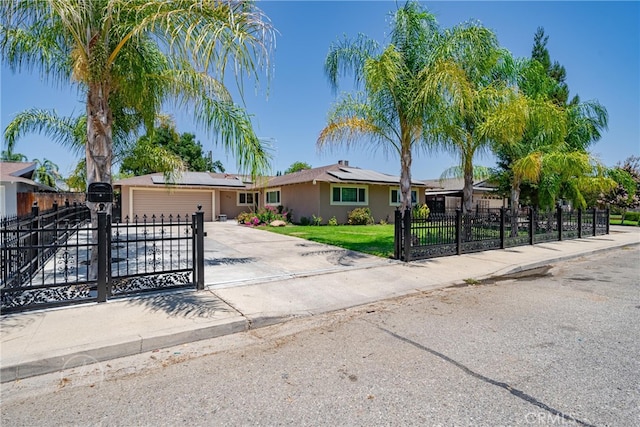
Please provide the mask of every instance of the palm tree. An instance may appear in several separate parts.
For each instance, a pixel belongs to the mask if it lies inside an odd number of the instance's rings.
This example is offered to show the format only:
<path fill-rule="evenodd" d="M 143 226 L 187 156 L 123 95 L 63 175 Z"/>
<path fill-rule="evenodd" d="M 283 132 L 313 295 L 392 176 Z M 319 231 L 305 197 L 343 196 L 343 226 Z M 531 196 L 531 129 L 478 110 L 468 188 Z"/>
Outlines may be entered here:
<path fill-rule="evenodd" d="M 1 153 L 0 157 L 2 161 L 11 162 L 25 162 L 29 159 L 23 154 L 19 153 L 15 153 L 10 150 L 3 150 Z"/>
<path fill-rule="evenodd" d="M 42 160 L 38 159 L 33 159 L 37 166 L 35 172 L 34 180 L 40 183 L 53 188 L 57 188 L 57 180 L 62 178 L 58 170 L 58 165 L 51 161 L 46 158 Z"/>
<path fill-rule="evenodd" d="M 562 127 L 562 121 L 558 122 L 552 103 L 532 102 L 517 88 L 517 71 L 520 63 L 514 60 L 508 52 L 500 48 L 496 36 L 489 30 L 475 23 L 470 23 L 452 29 L 445 34 L 446 42 L 439 60 L 429 72 L 421 96 L 427 97 L 439 92 L 441 113 L 437 115 L 437 125 L 431 130 L 439 148 L 458 156 L 460 160 L 459 168 L 464 179 L 462 211 L 467 212 L 472 210 L 474 158 L 496 147 L 511 147 L 519 141 L 530 122 L 552 134 L 557 134 Z"/>
<path fill-rule="evenodd" d="M 440 38 L 440 32 L 434 16 L 416 2 L 410 1 L 395 12 L 392 23 L 390 43 L 384 50 L 374 41 L 362 35 L 352 40 L 345 39 L 331 44 L 325 63 L 325 70 L 333 90 L 337 90 L 339 77 L 348 74 L 354 75 L 357 88 L 364 91 L 342 96 L 330 113 L 327 126 L 322 130 L 317 140 L 317 146 L 321 148 L 331 145 L 344 144 L 348 147 L 357 144 L 362 144 L 371 149 L 381 149 L 386 153 L 392 152 L 400 157 L 400 187 L 403 211 L 411 206 L 411 175 L 412 155 L 415 150 L 426 147 L 428 143 L 425 130 L 434 115 L 433 102 L 422 102 L 417 96 L 423 81 L 424 70 L 430 67 L 433 61 L 433 48 Z"/>
<path fill-rule="evenodd" d="M 50 81 L 76 85 L 86 100 L 85 152 L 88 182 L 111 182 L 114 134 L 118 132 L 130 133 L 142 126 L 151 129 L 161 107 L 170 101 L 193 112 L 195 121 L 236 156 L 239 168 L 255 175 L 268 167 L 270 157 L 253 130 L 249 115 L 233 101 L 223 82 L 224 73 L 232 71 L 240 84 L 242 72 L 259 79 L 262 67 L 268 69 L 274 31 L 265 15 L 251 2 L 222 1 L 200 2 L 185 0 L 150 2 L 143 0 L 97 0 L 80 2 L 71 0 L 13 0 L 0 3 L 0 52 L 4 60 L 15 72 L 25 68 L 36 68 Z"/>
<path fill-rule="evenodd" d="M 33 108 L 18 113 L 6 127 L 4 133 L 4 138 L 8 147 L 14 147 L 17 141 L 26 134 L 34 131 L 48 136 L 52 141 L 60 144 L 75 154 L 80 154 L 85 150 L 87 138 L 86 130 L 87 126 L 86 114 L 74 117 L 61 117 L 54 111 Z M 177 155 L 161 147 L 151 147 L 146 150 L 138 150 L 139 161 L 153 165 L 155 171 L 164 172 L 169 179 L 173 178 L 185 169 L 183 162 Z M 123 159 L 135 149 L 135 132 L 129 131 L 126 120 L 114 120 L 113 131 L 113 161 L 115 162 Z M 82 177 L 86 180 L 86 160 L 79 161 L 85 169 L 84 173 L 78 174 L 77 167 L 74 173 L 75 177 Z M 75 178 L 73 188 L 86 188 L 86 182 L 81 185 Z M 158 122 L 169 120 L 160 114 Z"/>

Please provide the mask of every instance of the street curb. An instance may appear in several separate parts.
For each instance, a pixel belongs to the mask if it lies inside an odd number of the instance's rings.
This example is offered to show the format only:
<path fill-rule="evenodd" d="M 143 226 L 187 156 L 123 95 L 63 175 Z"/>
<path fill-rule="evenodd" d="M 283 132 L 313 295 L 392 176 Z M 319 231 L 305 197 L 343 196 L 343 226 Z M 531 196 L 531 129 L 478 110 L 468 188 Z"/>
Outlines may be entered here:
<path fill-rule="evenodd" d="M 91 349 L 78 349 L 67 354 L 33 361 L 21 362 L 0 368 L 0 383 L 9 382 L 95 363 L 138 354 L 153 350 L 232 334 L 247 331 L 250 327 L 250 323 L 246 318 L 239 316 L 236 320 L 228 321 L 191 330 L 178 331 L 164 335 L 139 336 L 138 339 Z"/>
<path fill-rule="evenodd" d="M 562 256 L 524 265 L 521 265 L 517 267 L 508 267 L 506 268 L 480 278 L 479 280 L 494 279 L 506 276 L 510 276 L 547 266 L 557 263 L 605 252 L 618 249 L 640 245 L 640 241 L 636 243 L 623 243 L 604 248 L 596 249 L 578 254 L 574 254 Z"/>

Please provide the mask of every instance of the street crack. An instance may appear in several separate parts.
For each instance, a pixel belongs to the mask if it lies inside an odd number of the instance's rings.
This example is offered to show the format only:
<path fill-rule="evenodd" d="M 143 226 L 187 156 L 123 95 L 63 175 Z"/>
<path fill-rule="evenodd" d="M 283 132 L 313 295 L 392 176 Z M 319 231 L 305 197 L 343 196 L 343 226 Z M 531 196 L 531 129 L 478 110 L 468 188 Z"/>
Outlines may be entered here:
<path fill-rule="evenodd" d="M 467 367 L 461 363 L 435 350 L 429 348 L 408 338 L 402 336 L 394 332 L 379 326 L 376 326 L 381 330 L 394 337 L 421 350 L 425 351 L 457 367 L 467 374 L 486 383 L 499 387 L 507 391 L 513 395 L 525 401 L 564 419 L 586 427 L 595 427 L 594 425 L 582 420 L 575 418 L 568 414 L 566 414 L 559 410 L 555 409 L 522 391 L 512 387 L 508 383 L 497 381 L 476 372 Z"/>

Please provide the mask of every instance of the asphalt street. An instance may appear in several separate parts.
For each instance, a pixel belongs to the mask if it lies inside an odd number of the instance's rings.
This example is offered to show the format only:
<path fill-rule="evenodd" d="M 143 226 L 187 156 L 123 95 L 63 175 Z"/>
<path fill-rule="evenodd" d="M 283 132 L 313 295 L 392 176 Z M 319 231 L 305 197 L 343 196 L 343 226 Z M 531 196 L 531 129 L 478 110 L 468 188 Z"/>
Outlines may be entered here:
<path fill-rule="evenodd" d="M 58 373 L 2 384 L 2 426 L 63 425 L 336 425 L 504 426 L 519 425 L 640 426 L 640 246 L 634 246 L 540 268 L 526 276 L 477 282 L 292 321 L 246 332 L 95 364 L 90 363 Z"/>

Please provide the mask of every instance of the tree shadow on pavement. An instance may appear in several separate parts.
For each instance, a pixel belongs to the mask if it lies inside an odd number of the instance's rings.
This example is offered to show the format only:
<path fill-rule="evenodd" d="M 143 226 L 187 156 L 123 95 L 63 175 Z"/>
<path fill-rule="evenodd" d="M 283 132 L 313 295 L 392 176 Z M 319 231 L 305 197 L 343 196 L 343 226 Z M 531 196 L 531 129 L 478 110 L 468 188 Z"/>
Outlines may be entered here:
<path fill-rule="evenodd" d="M 140 306 L 151 312 L 155 312 L 162 311 L 173 317 L 200 318 L 206 319 L 215 317 L 225 313 L 231 313 L 236 312 L 231 307 L 208 291 L 197 291 L 193 291 L 158 294 L 146 296 L 129 300 L 127 304 Z"/>

